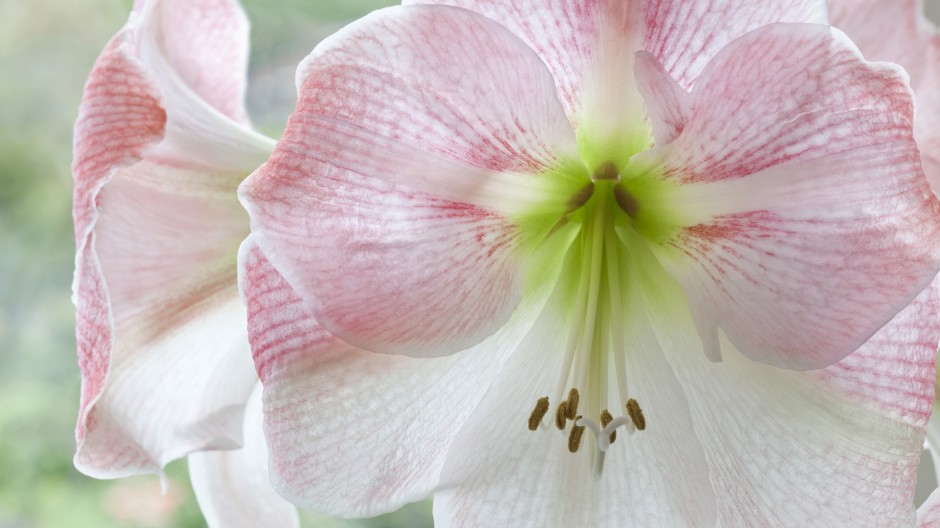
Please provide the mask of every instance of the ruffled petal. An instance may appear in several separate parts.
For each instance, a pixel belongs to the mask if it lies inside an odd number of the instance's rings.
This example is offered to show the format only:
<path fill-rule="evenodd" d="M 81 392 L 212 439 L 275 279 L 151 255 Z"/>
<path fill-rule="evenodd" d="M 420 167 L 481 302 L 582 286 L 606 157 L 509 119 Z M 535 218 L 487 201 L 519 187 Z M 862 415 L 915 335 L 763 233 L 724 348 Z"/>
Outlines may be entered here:
<path fill-rule="evenodd" d="M 940 297 L 934 284 L 858 350 L 827 369 L 808 372 L 788 371 L 746 360 L 727 342 L 724 363 L 711 363 L 694 351 L 699 342 L 695 334 L 675 331 L 681 314 L 668 314 L 670 325 L 659 329 L 668 358 L 687 393 L 699 395 L 689 398 L 696 433 L 704 448 L 717 498 L 720 526 L 777 526 L 894 528 L 913 525 L 914 486 L 923 443 L 923 429 L 929 417 L 933 392 L 934 358 L 940 334 L 937 320 Z"/>
<path fill-rule="evenodd" d="M 222 114 L 237 122 L 247 124 L 248 119 L 244 104 L 249 47 L 249 22 L 240 4 L 234 0 L 201 0 L 195 4 L 188 0 L 149 0 L 135 7 L 139 13 L 150 8 L 151 12 L 142 14 L 147 18 L 153 18 L 153 23 L 147 24 L 149 45 L 155 46 L 147 60 L 152 69 L 158 64 L 157 74 L 182 83 L 180 90 L 189 89 L 200 99 Z"/>
<path fill-rule="evenodd" d="M 683 88 L 690 89 L 711 61 L 732 41 L 760 27 L 776 23 L 828 23 L 828 9 L 826 0 L 751 0 L 744 2 L 736 0 L 651 0 L 641 2 L 643 6 L 640 18 L 643 38 L 641 48 L 651 53 Z"/>
<path fill-rule="evenodd" d="M 299 521 L 296 508 L 274 492 L 268 480 L 268 452 L 263 433 L 261 387 L 259 383 L 252 394 L 245 408 L 244 429 L 244 443 L 241 449 L 228 451 L 207 451 L 194 453 L 189 456 L 189 474 L 201 510 L 210 528 L 253 528 L 261 526 L 280 528 L 299 527 Z"/>
<path fill-rule="evenodd" d="M 694 87 L 688 121 L 674 142 L 658 147 L 634 160 L 678 186 L 671 201 L 683 204 L 684 227 L 660 254 L 664 264 L 684 285 L 709 356 L 718 356 L 718 329 L 722 329 L 741 352 L 753 359 L 787 368 L 808 369 L 831 365 L 858 347 L 917 294 L 936 274 L 940 207 L 924 179 L 912 133 L 913 106 L 904 75 L 893 65 L 866 63 L 843 34 L 822 25 L 782 24 L 765 27 L 734 42 L 711 63 Z"/>
<path fill-rule="evenodd" d="M 572 309 L 558 298 L 548 305 L 533 328 L 515 350 L 489 391 L 461 431 L 448 455 L 434 503 L 435 525 L 442 528 L 508 526 L 523 528 L 587 527 L 612 528 L 637 525 L 650 528 L 715 527 L 715 500 L 704 455 L 692 426 L 687 397 L 668 364 L 644 311 L 631 304 L 628 310 L 636 316 L 613 328 L 629 337 L 628 365 L 630 392 L 641 402 L 648 428 L 631 435 L 622 430 L 606 454 L 605 469 L 597 480 L 592 473 L 590 432 L 585 432 L 578 454 L 568 452 L 568 437 L 551 425 L 530 432 L 526 424 L 534 403 L 552 388 L 549 384 L 565 367 L 560 343 L 564 343 L 572 321 L 564 315 Z M 616 389 L 612 388 L 607 401 L 620 401 Z M 581 407 L 588 417 L 590 404 L 583 396 Z M 551 412 L 559 402 L 550 400 Z"/>
<path fill-rule="evenodd" d="M 340 516 L 371 516 L 397 509 L 407 503 L 425 498 L 436 488 L 444 460 L 459 429 L 478 404 L 512 348 L 510 343 L 528 328 L 527 319 L 533 308 L 523 307 L 507 328 L 473 349 L 446 357 L 428 359 L 371 353 L 354 348 L 323 330 L 314 320 L 304 303 L 253 242 L 253 236 L 241 247 L 241 283 L 249 310 L 249 332 L 256 366 L 264 386 L 265 431 L 271 454 L 272 483 L 281 495 L 301 507 Z"/>
<path fill-rule="evenodd" d="M 858 47 L 868 60 L 893 62 L 904 67 L 910 76 L 912 86 L 917 87 L 923 78 L 927 65 L 927 51 L 936 30 L 924 13 L 924 0 L 830 0 L 830 18 L 832 25 L 845 32 Z"/>
<path fill-rule="evenodd" d="M 83 379 L 81 407 L 77 428 L 76 466 L 93 476 L 106 477 L 157 471 L 168 461 L 198 449 L 232 447 L 240 442 L 241 407 L 256 378 L 248 357 L 243 308 L 238 307 L 235 259 L 238 244 L 247 232 L 247 219 L 234 194 L 239 181 L 265 158 L 271 144 L 214 109 L 184 84 L 168 81 L 167 68 L 182 67 L 181 58 L 161 55 L 169 38 L 201 42 L 199 35 L 162 30 L 163 2 L 138 5 L 126 27 L 107 45 L 89 78 L 75 130 L 73 174 L 75 179 L 73 210 L 77 251 L 74 290 L 79 358 Z M 198 15 L 183 30 L 218 24 L 227 29 L 223 15 L 239 8 L 234 2 L 209 2 L 193 6 Z M 196 122 L 214 129 L 208 136 L 192 142 Z M 227 37 L 234 48 L 243 47 L 245 35 L 236 33 Z M 222 160 L 224 151 L 231 156 L 217 165 L 210 154 Z M 224 90 L 215 94 L 215 103 L 222 104 Z M 214 48 L 224 45 L 219 35 L 212 41 Z M 199 61 L 199 65 L 207 76 L 212 70 Z M 230 85 L 230 97 L 241 93 Z"/>
<path fill-rule="evenodd" d="M 550 76 L 535 54 L 508 31 L 484 17 L 450 7 L 414 6 L 381 10 L 350 26 L 320 45 L 303 63 L 298 74 L 300 101 L 272 158 L 240 188 L 260 247 L 306 302 L 321 325 L 344 340 L 366 350 L 418 356 L 446 355 L 473 346 L 503 326 L 519 301 L 524 287 L 512 254 L 514 228 L 487 196 L 528 203 L 545 198 L 535 190 L 563 160 L 577 159 L 574 135 L 555 96 Z M 568 194 L 555 205 L 564 208 Z"/>

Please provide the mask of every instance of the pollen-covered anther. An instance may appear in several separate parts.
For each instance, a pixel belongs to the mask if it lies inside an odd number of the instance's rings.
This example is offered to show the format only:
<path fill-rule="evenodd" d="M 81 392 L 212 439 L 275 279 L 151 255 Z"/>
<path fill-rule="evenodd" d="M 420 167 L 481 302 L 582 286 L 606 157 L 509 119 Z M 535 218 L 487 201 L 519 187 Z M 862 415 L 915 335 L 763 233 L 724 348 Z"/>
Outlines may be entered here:
<path fill-rule="evenodd" d="M 528 420 L 528 426 L 529 430 L 534 431 L 538 428 L 542 420 L 547 413 L 549 406 L 549 397 L 543 397 L 538 400 Z"/>
<path fill-rule="evenodd" d="M 564 430 L 566 423 L 568 410 L 567 401 L 562 401 L 558 407 L 555 414 L 555 424 L 558 430 Z"/>
<path fill-rule="evenodd" d="M 646 429 L 646 421 L 642 409 L 635 399 L 632 398 L 627 401 L 626 406 L 627 412 L 636 429 L 641 431 Z"/>
<path fill-rule="evenodd" d="M 569 434 L 568 445 L 569 452 L 574 453 L 578 451 L 584 433 L 585 427 L 577 424 L 577 420 L 581 419 L 580 415 L 575 418 L 576 421 Z"/>
<path fill-rule="evenodd" d="M 606 408 L 601 413 L 600 417 L 601 427 L 606 428 L 609 423 L 613 421 L 614 417 Z M 614 443 L 616 439 L 616 431 L 612 431 L 609 436 L 609 440 L 610 444 Z"/>
<path fill-rule="evenodd" d="M 567 410 L 567 419 L 572 420 L 576 419 L 580 397 L 579 391 L 575 388 L 571 388 L 569 393 L 566 406 Z"/>

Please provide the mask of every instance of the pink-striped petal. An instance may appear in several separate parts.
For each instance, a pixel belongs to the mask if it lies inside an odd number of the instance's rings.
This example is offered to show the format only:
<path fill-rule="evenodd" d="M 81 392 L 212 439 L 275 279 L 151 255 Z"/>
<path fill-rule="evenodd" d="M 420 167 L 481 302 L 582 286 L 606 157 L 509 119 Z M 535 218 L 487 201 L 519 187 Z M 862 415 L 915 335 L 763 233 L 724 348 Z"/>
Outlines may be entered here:
<path fill-rule="evenodd" d="M 832 25 L 845 32 L 859 48 L 867 60 L 893 62 L 904 67 L 910 76 L 912 86 L 917 87 L 923 78 L 927 65 L 927 50 L 936 31 L 934 25 L 925 17 L 923 0 L 830 0 L 830 18 Z"/>
<path fill-rule="evenodd" d="M 530 202 L 538 197 L 534 188 L 563 160 L 577 159 L 574 135 L 556 98 L 550 76 L 536 55 L 508 31 L 484 17 L 450 7 L 414 6 L 381 10 L 350 26 L 320 45 L 303 63 L 298 73 L 300 101 L 271 159 L 243 185 L 241 190 L 259 245 L 306 302 L 321 325 L 349 343 L 367 350 L 419 356 L 446 355 L 476 344 L 505 324 L 519 301 L 523 286 L 512 253 L 513 226 L 485 199 L 486 189 L 497 189 L 498 196 Z"/>
<path fill-rule="evenodd" d="M 630 78 L 631 58 L 636 50 L 647 50 L 652 53 L 685 88 L 689 88 L 711 58 L 732 40 L 758 27 L 777 22 L 827 22 L 826 0 L 651 0 L 647 1 L 593 0 L 574 2 L 566 0 L 533 0 L 508 2 L 497 0 L 405 0 L 405 4 L 445 4 L 476 11 L 505 25 L 538 53 L 555 78 L 559 95 L 572 122 L 577 128 L 585 118 L 591 122 L 593 135 L 597 126 L 604 126 L 606 116 L 629 117 L 634 103 Z"/>
<path fill-rule="evenodd" d="M 718 526 L 806 526 L 834 528 L 893 528 L 912 524 L 915 481 L 933 394 L 935 352 L 940 338 L 940 328 L 936 323 L 940 310 L 938 290 L 933 284 L 856 352 L 824 370 L 807 372 L 788 371 L 750 361 L 740 356 L 729 341 L 722 344 L 729 349 L 724 362 L 716 365 L 693 351 L 699 341 L 693 333 L 683 335 L 674 324 L 660 328 L 660 339 L 675 344 L 664 348 L 679 380 L 689 396 L 696 433 L 705 451 L 718 501 Z"/>
<path fill-rule="evenodd" d="M 270 452 L 272 482 L 281 495 L 301 507 L 341 516 L 369 516 L 394 510 L 407 503 L 425 498 L 438 486 L 440 471 L 454 438 L 468 416 L 472 413 L 512 348 L 506 345 L 527 329 L 525 316 L 531 309 L 523 309 L 516 322 L 477 348 L 442 358 L 414 358 L 361 351 L 334 337 L 316 323 L 306 305 L 255 244 L 253 235 L 243 244 L 240 258 L 241 284 L 248 306 L 250 339 L 256 366 L 264 386 L 265 431 Z"/>
<path fill-rule="evenodd" d="M 921 151 L 923 166 L 929 182 L 934 190 L 940 189 L 940 96 L 940 36 L 935 25 L 925 17 L 923 0 L 830 0 L 832 24 L 847 33 L 867 59 L 893 62 L 903 66 L 911 78 L 911 85 L 915 92 L 917 107 L 915 118 L 915 136 Z"/>
<path fill-rule="evenodd" d="M 921 154 L 921 158 L 925 174 L 935 194 L 940 194 L 940 35 L 934 35 L 926 52 L 927 58 L 927 63 L 923 78 L 915 88 L 916 106 L 915 121 L 915 135 Z"/>
<path fill-rule="evenodd" d="M 75 129 L 73 174 L 75 179 L 73 210 L 77 251 L 74 292 L 79 360 L 83 380 L 75 465 L 93 476 L 110 477 L 160 470 L 165 463 L 197 449 L 233 447 L 240 441 L 241 407 L 256 378 L 246 357 L 246 333 L 236 285 L 235 252 L 247 229 L 247 220 L 234 192 L 241 179 L 264 160 L 272 144 L 220 112 L 241 108 L 240 96 L 243 83 L 228 74 L 219 82 L 229 87 L 214 92 L 206 76 L 202 88 L 185 85 L 176 71 L 202 69 L 204 76 L 235 65 L 221 48 L 243 49 L 244 32 L 206 39 L 188 31 L 213 26 L 230 29 L 229 20 L 244 18 L 236 2 L 199 2 L 187 25 L 167 29 L 164 18 L 181 9 L 155 1 L 139 5 L 125 28 L 107 45 L 90 76 Z M 184 65 L 185 57 L 164 54 L 170 39 L 212 46 L 219 54 L 216 68 L 205 62 L 213 49 L 193 51 L 201 59 Z M 205 94 L 221 107 L 215 108 L 198 96 Z"/>
<path fill-rule="evenodd" d="M 299 521 L 296 508 L 274 492 L 268 479 L 268 452 L 262 429 L 263 425 L 261 387 L 259 383 L 246 405 L 243 430 L 244 442 L 240 449 L 227 451 L 208 451 L 193 453 L 188 457 L 190 479 L 199 505 L 209 528 L 255 528 L 261 526 L 280 528 L 299 527 Z"/>
<path fill-rule="evenodd" d="M 674 249 L 661 252 L 664 264 L 685 285 L 709 357 L 718 357 L 718 328 L 749 358 L 788 368 L 809 369 L 831 365 L 858 347 L 923 288 L 936 272 L 940 206 L 926 185 L 912 133 L 913 106 L 904 74 L 891 65 L 865 62 L 844 35 L 823 25 L 779 24 L 757 30 L 729 45 L 707 68 L 692 91 L 688 121 L 674 141 L 642 155 L 637 164 L 649 164 L 667 180 L 680 184 L 674 201 L 684 204 L 688 224 L 673 240 Z"/>

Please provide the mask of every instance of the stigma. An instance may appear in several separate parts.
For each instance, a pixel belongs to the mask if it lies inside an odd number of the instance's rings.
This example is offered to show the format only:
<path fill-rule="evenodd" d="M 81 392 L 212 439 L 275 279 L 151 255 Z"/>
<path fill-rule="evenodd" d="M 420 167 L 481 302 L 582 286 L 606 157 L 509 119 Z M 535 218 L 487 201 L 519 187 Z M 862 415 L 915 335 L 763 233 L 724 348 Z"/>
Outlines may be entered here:
<path fill-rule="evenodd" d="M 554 415 L 555 426 L 559 431 L 566 432 L 568 451 L 573 454 L 578 452 L 583 442 L 585 430 L 591 432 L 591 439 L 594 446 L 593 461 L 593 469 L 595 478 L 601 477 L 607 452 L 617 439 L 617 428 L 624 428 L 629 435 L 646 429 L 646 421 L 641 407 L 635 399 L 630 398 L 624 406 L 625 413 L 616 417 L 606 408 L 601 411 L 596 421 L 577 414 L 580 401 L 580 392 L 575 387 L 568 392 L 568 397 L 557 405 Z M 547 396 L 538 399 L 528 421 L 528 430 L 535 431 L 544 425 L 543 421 L 550 408 L 550 400 Z"/>

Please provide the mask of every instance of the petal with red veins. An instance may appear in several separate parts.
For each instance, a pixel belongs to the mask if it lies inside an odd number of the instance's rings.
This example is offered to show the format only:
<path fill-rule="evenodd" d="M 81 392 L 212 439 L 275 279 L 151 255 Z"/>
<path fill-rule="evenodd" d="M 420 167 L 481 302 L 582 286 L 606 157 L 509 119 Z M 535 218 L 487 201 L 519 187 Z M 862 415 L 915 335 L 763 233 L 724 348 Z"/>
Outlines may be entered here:
<path fill-rule="evenodd" d="M 672 142 L 682 132 L 688 121 L 691 110 L 689 94 L 682 89 L 663 68 L 654 56 L 644 51 L 636 53 L 635 72 L 638 90 L 646 102 L 647 114 L 651 123 L 656 144 L 664 144 Z"/>
<path fill-rule="evenodd" d="M 148 28 L 154 32 L 146 36 L 151 39 L 153 58 L 167 69 L 160 71 L 179 80 L 200 99 L 222 114 L 239 123 L 247 124 L 248 120 L 244 105 L 249 47 L 249 21 L 237 1 L 229 0 L 202 0 L 194 4 L 189 0 L 150 0 L 137 8 L 138 12 L 152 8 L 152 12 L 142 15 L 155 18 Z"/>
<path fill-rule="evenodd" d="M 725 341 L 725 362 L 716 364 L 693 352 L 699 340 L 676 313 L 664 313 L 657 329 L 669 361 L 686 392 L 700 397 L 688 397 L 696 433 L 704 449 L 718 503 L 718 526 L 779 526 L 892 528 L 912 525 L 915 480 L 923 443 L 923 428 L 930 414 L 934 375 L 934 360 L 940 329 L 935 323 L 940 311 L 940 298 L 936 284 L 926 290 L 858 350 L 824 370 L 805 372 L 789 371 L 747 360 Z"/>
<path fill-rule="evenodd" d="M 539 54 L 555 78 L 559 95 L 572 122 L 578 129 L 587 112 L 592 127 L 611 125 L 631 116 L 635 101 L 631 87 L 631 61 L 634 51 L 646 49 L 658 58 L 685 89 L 689 88 L 712 56 L 734 39 L 758 27 L 775 22 L 827 22 L 826 0 L 756 0 L 744 2 L 733 0 L 656 0 L 641 2 L 617 0 L 593 0 L 578 2 L 563 0 L 506 1 L 496 0 L 405 0 L 405 4 L 445 4 L 472 10 L 499 22 L 511 30 Z M 592 135 L 601 132 L 592 128 Z M 609 124 L 603 116 L 611 117 Z"/>
<path fill-rule="evenodd" d="M 263 433 L 261 387 L 259 383 L 246 405 L 244 424 L 244 444 L 240 449 L 228 451 L 210 451 L 194 453 L 189 456 L 189 474 L 199 506 L 210 528 L 251 528 L 261 526 L 284 528 L 299 527 L 299 521 L 296 508 L 274 492 L 268 478 L 268 452 Z"/>
<path fill-rule="evenodd" d="M 449 7 L 415 6 L 381 10 L 350 26 L 320 45 L 302 64 L 298 73 L 300 101 L 271 159 L 245 182 L 240 191 L 260 247 L 306 302 L 321 325 L 350 344 L 367 350 L 418 356 L 446 355 L 473 346 L 503 326 L 519 301 L 524 287 L 512 252 L 514 227 L 487 196 L 511 202 L 531 203 L 543 198 L 536 189 L 564 161 L 578 158 L 574 135 L 555 95 L 551 77 L 536 55 L 506 29 L 480 15 Z M 567 194 L 554 205 L 563 209 Z"/>
<path fill-rule="evenodd" d="M 523 306 L 506 328 L 474 349 L 442 358 L 419 358 L 371 353 L 354 348 L 325 331 L 316 322 L 302 300 L 254 243 L 252 236 L 242 247 L 240 259 L 242 288 L 248 305 L 249 334 L 256 366 L 264 386 L 265 431 L 270 452 L 272 482 L 281 495 L 301 507 L 341 516 L 370 516 L 396 509 L 407 503 L 427 497 L 438 484 L 441 467 L 459 429 L 478 404 L 513 347 L 508 345 L 527 330 L 539 303 Z"/>
<path fill-rule="evenodd" d="M 732 43 L 707 67 L 692 92 L 688 122 L 676 139 L 634 159 L 677 185 L 674 202 L 684 204 L 685 226 L 659 254 L 666 268 L 684 284 L 709 357 L 718 357 L 718 327 L 747 357 L 786 368 L 809 369 L 831 365 L 858 347 L 923 288 L 936 272 L 940 206 L 926 185 L 912 133 L 913 106 L 904 75 L 891 65 L 865 62 L 844 35 L 823 25 L 779 24 L 762 28 Z"/>
<path fill-rule="evenodd" d="M 934 35 L 930 42 L 929 48 L 925 52 L 927 56 L 927 63 L 922 81 L 915 88 L 916 101 L 915 126 L 915 137 L 919 146 L 924 170 L 930 184 L 935 193 L 940 193 L 940 35 Z"/>
<path fill-rule="evenodd" d="M 903 66 L 911 77 L 912 86 L 917 87 L 920 83 L 927 67 L 927 50 L 936 30 L 934 26 L 925 16 L 923 0 L 830 0 L 830 17 L 832 25 L 845 32 L 859 48 L 867 60 L 893 62 Z"/>
<path fill-rule="evenodd" d="M 89 474 L 103 478 L 158 471 L 169 461 L 198 449 L 235 447 L 241 440 L 242 405 L 257 378 L 248 359 L 244 315 L 237 292 L 235 257 L 239 241 L 247 234 L 247 220 L 234 192 L 241 179 L 265 159 L 272 143 L 222 114 L 242 107 L 243 74 L 219 80 L 228 87 L 216 92 L 209 88 L 211 75 L 236 65 L 246 34 L 235 32 L 206 37 L 187 32 L 212 27 L 227 28 L 242 15 L 236 2 L 209 2 L 191 6 L 197 14 L 180 30 L 164 31 L 164 4 L 157 1 L 139 5 L 127 25 L 107 46 L 90 74 L 75 130 L 73 173 L 75 180 L 73 211 L 77 251 L 74 292 L 79 360 L 83 378 L 81 406 L 77 429 L 76 467 Z M 213 50 L 199 50 L 194 65 L 185 56 L 164 54 L 171 37 L 211 47 L 219 52 L 216 67 L 205 62 Z M 180 82 L 178 72 L 202 70 L 205 85 L 197 91 Z M 202 137 L 197 133 L 200 127 L 212 130 Z M 200 98 L 211 97 L 214 107 Z"/>

